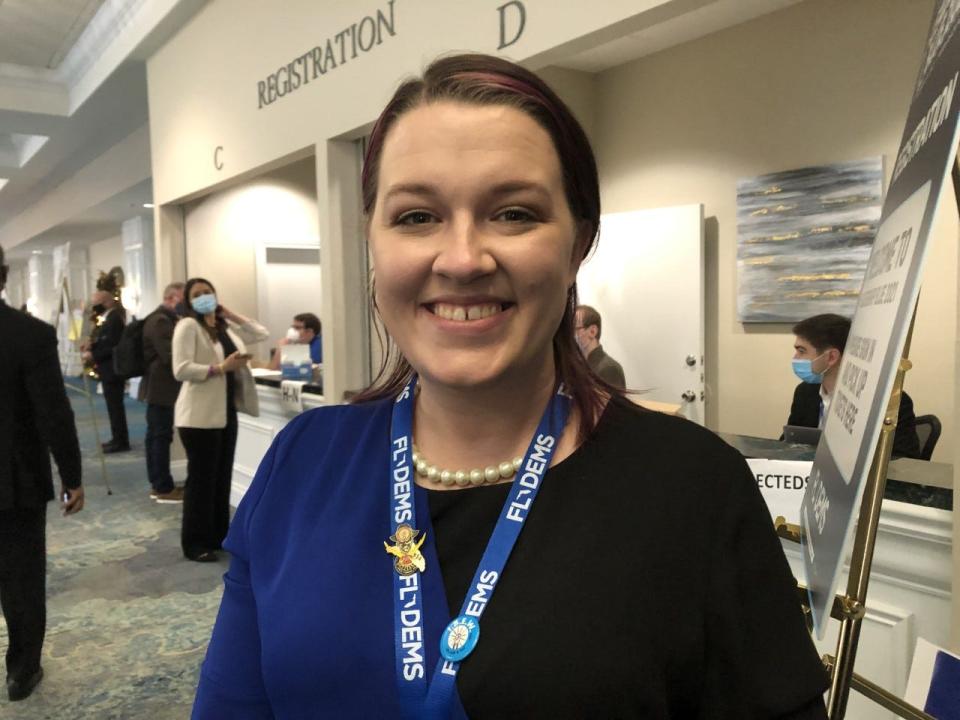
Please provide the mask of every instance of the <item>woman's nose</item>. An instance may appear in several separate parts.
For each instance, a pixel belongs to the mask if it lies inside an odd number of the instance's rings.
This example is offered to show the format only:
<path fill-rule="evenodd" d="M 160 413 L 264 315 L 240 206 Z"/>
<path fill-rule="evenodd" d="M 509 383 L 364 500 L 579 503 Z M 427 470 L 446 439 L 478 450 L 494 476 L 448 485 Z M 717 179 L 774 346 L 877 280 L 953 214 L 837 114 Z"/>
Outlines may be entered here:
<path fill-rule="evenodd" d="M 467 282 L 491 273 L 496 269 L 496 261 L 489 251 L 481 230 L 473 220 L 462 219 L 450 222 L 440 238 L 441 242 L 433 266 L 433 272 L 460 282 Z"/>

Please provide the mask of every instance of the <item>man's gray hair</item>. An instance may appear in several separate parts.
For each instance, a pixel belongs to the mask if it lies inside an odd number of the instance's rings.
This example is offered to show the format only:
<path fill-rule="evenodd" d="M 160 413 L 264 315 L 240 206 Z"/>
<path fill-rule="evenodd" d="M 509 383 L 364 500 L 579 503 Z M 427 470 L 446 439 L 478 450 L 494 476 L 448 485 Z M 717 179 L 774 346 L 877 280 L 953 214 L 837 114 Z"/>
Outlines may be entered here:
<path fill-rule="evenodd" d="M 175 292 L 182 292 L 185 287 L 185 283 L 177 281 L 179 282 L 173 282 L 167 285 L 164 289 L 162 297 L 165 299 Z"/>

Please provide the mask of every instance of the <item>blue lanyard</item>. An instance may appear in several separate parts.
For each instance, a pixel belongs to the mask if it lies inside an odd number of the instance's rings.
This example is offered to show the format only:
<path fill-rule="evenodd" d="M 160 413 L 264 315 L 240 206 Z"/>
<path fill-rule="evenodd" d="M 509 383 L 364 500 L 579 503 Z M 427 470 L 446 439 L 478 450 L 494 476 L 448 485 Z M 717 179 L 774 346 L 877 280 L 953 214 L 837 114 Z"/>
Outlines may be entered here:
<path fill-rule="evenodd" d="M 475 647 L 479 639 L 479 622 L 527 518 L 567 420 L 571 402 L 561 389 L 551 398 L 515 477 L 497 523 L 479 564 L 458 616 L 447 627 L 441 638 L 441 655 L 428 688 L 423 643 L 425 639 L 420 574 L 423 569 L 423 559 L 418 550 L 424 539 L 417 528 L 414 489 L 415 473 L 411 461 L 412 445 L 413 393 L 416 381 L 415 376 L 395 400 L 391 425 L 390 526 L 396 530 L 391 538 L 397 545 L 388 549 L 394 557 L 393 591 L 396 670 L 401 710 L 404 718 L 439 720 L 449 716 L 456 678 L 461 662 Z"/>

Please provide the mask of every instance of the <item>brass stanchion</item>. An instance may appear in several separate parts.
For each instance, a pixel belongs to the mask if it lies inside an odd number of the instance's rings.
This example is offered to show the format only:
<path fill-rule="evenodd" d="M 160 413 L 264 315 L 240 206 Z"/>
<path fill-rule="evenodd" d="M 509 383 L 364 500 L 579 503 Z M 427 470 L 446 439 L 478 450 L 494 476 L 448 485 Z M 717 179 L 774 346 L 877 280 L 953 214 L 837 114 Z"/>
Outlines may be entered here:
<path fill-rule="evenodd" d="M 933 716 L 907 703 L 883 688 L 853 672 L 850 681 L 850 686 L 877 704 L 907 720 L 937 720 Z M 829 671 L 833 672 L 836 659 L 827 654 L 822 660 Z"/>
<path fill-rule="evenodd" d="M 109 482 L 104 453 L 100 441 L 100 433 L 96 410 L 93 399 L 94 391 L 90 388 L 89 379 L 86 373 L 81 370 L 81 376 L 83 380 L 83 389 L 81 390 L 65 383 L 66 387 L 79 392 L 86 397 L 93 422 L 95 438 L 95 445 L 101 469 L 101 474 L 108 495 L 112 495 L 112 489 Z M 63 277 L 60 290 L 61 308 L 64 308 L 72 329 L 73 321 L 70 310 L 72 303 L 67 278 Z M 73 340 L 74 345 L 77 346 L 77 340 Z"/>

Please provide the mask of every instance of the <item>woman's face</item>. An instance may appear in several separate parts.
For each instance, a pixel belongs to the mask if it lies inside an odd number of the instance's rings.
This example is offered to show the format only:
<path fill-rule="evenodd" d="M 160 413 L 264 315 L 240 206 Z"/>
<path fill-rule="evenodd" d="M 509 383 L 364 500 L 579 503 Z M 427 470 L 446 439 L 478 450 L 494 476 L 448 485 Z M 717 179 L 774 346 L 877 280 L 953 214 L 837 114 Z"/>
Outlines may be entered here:
<path fill-rule="evenodd" d="M 376 297 L 384 324 L 406 358 L 422 377 L 449 386 L 476 386 L 508 377 L 533 380 L 552 370 L 552 338 L 560 323 L 579 264 L 577 228 L 566 201 L 560 162 L 549 135 L 524 112 L 505 106 L 473 106 L 449 101 L 419 107 L 403 115 L 389 132 L 381 154 L 378 191 L 369 231 L 376 277 Z"/>

